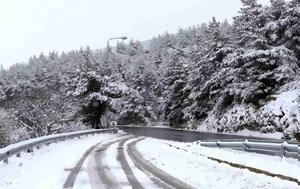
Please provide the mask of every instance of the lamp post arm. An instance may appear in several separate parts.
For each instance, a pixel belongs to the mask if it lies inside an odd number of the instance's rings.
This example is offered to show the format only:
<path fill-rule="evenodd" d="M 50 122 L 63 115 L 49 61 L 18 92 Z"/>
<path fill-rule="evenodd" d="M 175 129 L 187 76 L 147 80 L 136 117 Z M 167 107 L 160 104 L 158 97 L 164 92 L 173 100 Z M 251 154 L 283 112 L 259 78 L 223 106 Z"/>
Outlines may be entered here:
<path fill-rule="evenodd" d="M 126 40 L 127 38 L 127 36 L 120 36 L 122 37 L 117 37 L 109 38 L 107 42 L 107 46 L 109 49 L 109 42 L 112 40 L 121 39 L 122 40 Z"/>

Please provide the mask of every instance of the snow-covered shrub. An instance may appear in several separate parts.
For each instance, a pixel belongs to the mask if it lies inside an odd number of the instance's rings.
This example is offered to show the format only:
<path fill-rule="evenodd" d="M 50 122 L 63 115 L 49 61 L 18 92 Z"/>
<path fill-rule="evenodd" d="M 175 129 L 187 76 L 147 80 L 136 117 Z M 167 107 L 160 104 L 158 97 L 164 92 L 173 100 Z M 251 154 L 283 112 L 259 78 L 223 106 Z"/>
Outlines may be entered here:
<path fill-rule="evenodd" d="M 202 125 L 207 125 L 208 127 L 215 128 L 211 130 L 213 131 L 224 132 L 237 132 L 246 129 L 255 131 L 259 131 L 260 125 L 259 121 L 258 120 L 255 108 L 254 108 L 250 106 L 245 106 L 239 105 L 227 110 L 226 112 L 218 116 L 217 115 L 217 114 L 212 111 L 210 115 L 208 116 L 209 118 L 204 121 Z"/>
<path fill-rule="evenodd" d="M 284 91 L 277 95 L 275 95 L 276 98 L 277 99 L 268 103 L 260 109 L 261 114 L 268 114 L 269 116 L 263 120 L 267 120 L 272 118 L 272 121 L 276 131 L 284 132 L 284 137 L 289 139 L 294 138 L 298 135 L 299 135 L 300 123 L 300 93 L 299 86 L 296 87 L 290 84 L 286 84 L 292 90 L 287 90 L 287 86 L 283 87 Z M 292 82 L 293 85 L 296 82 Z"/>
<path fill-rule="evenodd" d="M 0 111 L 0 147 L 6 146 L 7 145 L 11 143 L 14 143 L 19 142 L 23 140 L 29 139 L 29 136 L 25 128 L 19 126 L 17 120 L 16 122 L 16 117 L 14 117 L 14 115 L 12 111 L 7 111 L 1 108 Z"/>
<path fill-rule="evenodd" d="M 293 138 L 297 140 L 299 143 L 300 141 L 300 129 L 298 126 L 293 132 L 292 137 L 293 135 Z"/>
<path fill-rule="evenodd" d="M 10 139 L 9 132 L 11 129 L 12 125 L 10 125 L 11 123 L 11 119 L 7 112 L 3 109 L 0 109 L 0 140 L 0 148 L 5 146 L 11 142 Z"/>
<path fill-rule="evenodd" d="M 10 141 L 8 139 L 8 134 L 6 130 L 1 125 L 0 130 L 0 148 L 1 148 L 7 145 L 7 143 L 8 145 Z"/>
<path fill-rule="evenodd" d="M 62 133 L 66 132 L 70 132 L 75 131 L 86 130 L 90 128 L 80 122 L 76 121 L 70 121 L 72 122 L 68 122 L 60 126 L 61 128 L 60 132 Z"/>
<path fill-rule="evenodd" d="M 31 138 L 29 134 L 25 128 L 19 126 L 14 128 L 10 131 L 9 135 L 10 143 L 15 143 L 30 139 Z"/>

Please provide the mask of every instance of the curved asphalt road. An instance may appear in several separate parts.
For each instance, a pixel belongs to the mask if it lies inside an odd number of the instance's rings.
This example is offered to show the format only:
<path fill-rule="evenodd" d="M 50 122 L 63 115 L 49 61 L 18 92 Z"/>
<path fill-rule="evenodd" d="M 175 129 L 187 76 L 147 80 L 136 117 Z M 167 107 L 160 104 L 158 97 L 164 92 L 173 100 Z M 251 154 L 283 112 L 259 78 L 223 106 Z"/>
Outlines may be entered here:
<path fill-rule="evenodd" d="M 227 140 L 227 139 L 231 140 L 235 139 L 239 140 L 242 139 L 261 140 L 268 141 L 281 142 L 284 140 L 274 140 L 274 139 L 258 137 L 246 136 L 227 134 L 214 133 L 206 132 L 202 132 L 190 130 L 182 130 L 165 127 L 166 128 L 157 127 L 153 127 L 133 126 L 118 126 L 118 130 L 123 130 L 124 132 L 132 134 L 136 136 L 144 136 L 156 138 L 160 139 L 177 141 L 182 142 L 191 142 L 201 140 L 206 141 L 219 139 L 217 140 Z"/>
<path fill-rule="evenodd" d="M 149 183 L 143 183 L 144 181 L 137 177 L 136 172 L 132 169 L 139 169 L 149 181 L 154 188 L 171 189 L 175 188 L 186 189 L 192 188 L 190 185 L 168 174 L 155 166 L 150 162 L 144 159 L 141 153 L 137 151 L 135 144 L 147 137 L 152 137 L 161 139 L 188 142 L 197 140 L 224 139 L 244 139 L 245 137 L 241 136 L 227 135 L 208 133 L 184 131 L 179 132 L 175 130 L 166 128 L 165 129 L 147 128 L 118 127 L 128 133 L 107 141 L 104 141 L 93 146 L 89 149 L 86 152 L 71 171 L 64 185 L 63 189 L 72 189 L 74 185 L 77 176 L 85 160 L 88 159 L 88 174 L 90 183 L 93 189 L 105 188 L 112 189 L 126 188 L 141 189 L 147 188 Z M 116 166 L 116 164 L 110 164 L 110 162 L 104 161 L 108 149 L 112 149 L 116 151 L 116 159 L 111 161 L 117 161 L 120 166 Z M 114 174 L 115 172 L 124 173 L 126 181 L 120 181 L 119 175 Z M 260 138 L 252 137 L 253 140 L 264 138 Z M 119 145 L 113 145 L 117 143 Z"/>

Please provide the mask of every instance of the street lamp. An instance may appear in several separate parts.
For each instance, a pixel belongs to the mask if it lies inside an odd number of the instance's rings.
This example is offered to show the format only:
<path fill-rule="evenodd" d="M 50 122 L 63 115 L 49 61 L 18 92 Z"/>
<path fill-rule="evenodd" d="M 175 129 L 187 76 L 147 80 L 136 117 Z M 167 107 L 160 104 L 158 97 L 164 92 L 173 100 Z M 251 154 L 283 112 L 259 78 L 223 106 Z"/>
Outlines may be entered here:
<path fill-rule="evenodd" d="M 107 41 L 107 50 L 108 54 L 107 54 L 106 59 L 107 67 L 109 64 L 109 57 L 111 53 L 110 46 L 109 42 L 112 40 L 123 40 L 123 41 L 127 39 L 127 36 L 120 36 L 122 37 L 117 37 L 109 38 Z M 107 127 L 105 128 L 109 127 L 109 123 L 107 121 L 107 111 L 105 111 L 103 115 L 100 118 L 100 123 L 102 127 Z"/>
<path fill-rule="evenodd" d="M 106 63 L 109 64 L 109 57 L 112 52 L 110 48 L 110 46 L 109 42 L 112 40 L 123 40 L 123 41 L 127 39 L 127 36 L 119 36 L 121 37 L 117 37 L 109 38 L 107 41 L 107 50 Z"/>
<path fill-rule="evenodd" d="M 107 44 L 107 48 L 109 48 L 109 42 L 112 40 L 121 39 L 122 40 L 126 40 L 127 38 L 127 36 L 122 36 L 120 37 L 115 37 L 108 39 Z"/>

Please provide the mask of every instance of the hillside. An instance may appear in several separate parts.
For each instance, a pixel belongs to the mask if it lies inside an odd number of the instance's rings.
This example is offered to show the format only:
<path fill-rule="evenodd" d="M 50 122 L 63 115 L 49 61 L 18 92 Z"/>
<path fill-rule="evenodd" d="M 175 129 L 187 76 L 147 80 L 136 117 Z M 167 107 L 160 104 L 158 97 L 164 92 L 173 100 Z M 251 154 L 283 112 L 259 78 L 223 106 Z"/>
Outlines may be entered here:
<path fill-rule="evenodd" d="M 107 111 L 110 120 L 115 120 L 120 124 L 129 124 L 150 125 L 155 122 L 167 122 L 171 127 L 195 129 L 216 132 L 237 132 L 248 130 L 263 133 L 280 132 L 284 138 L 300 138 L 300 80 L 299 76 L 300 62 L 300 6 L 298 0 L 285 1 L 279 0 L 272 1 L 270 6 L 262 6 L 254 1 L 243 0 L 243 6 L 231 25 L 226 21 L 220 22 L 213 18 L 209 23 L 178 30 L 176 34 L 165 33 L 143 43 L 131 39 L 128 44 L 120 43 L 115 47 L 102 50 L 92 50 L 88 47 L 60 54 L 56 52 L 31 57 L 28 63 L 15 65 L 6 70 L 0 70 L 0 147 L 25 139 L 67 131 L 85 129 L 90 127 L 101 128 L 100 119 Z"/>

